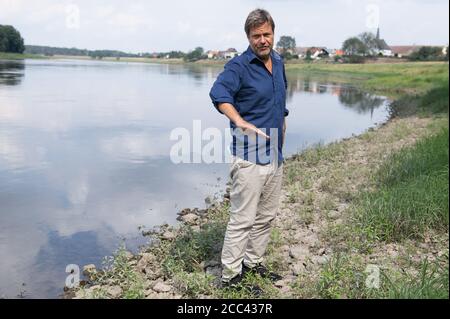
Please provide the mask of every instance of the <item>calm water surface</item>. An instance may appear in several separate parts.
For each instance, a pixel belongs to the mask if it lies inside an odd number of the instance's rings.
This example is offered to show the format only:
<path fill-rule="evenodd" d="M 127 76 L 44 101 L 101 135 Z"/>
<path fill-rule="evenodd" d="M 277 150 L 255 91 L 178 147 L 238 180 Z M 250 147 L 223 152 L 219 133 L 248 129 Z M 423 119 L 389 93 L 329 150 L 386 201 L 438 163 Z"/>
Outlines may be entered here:
<path fill-rule="evenodd" d="M 23 62 L 0 61 L 0 297 L 55 298 L 62 292 L 66 276 L 65 267 L 69 264 L 83 265 L 93 263 L 100 266 L 103 256 L 110 255 L 124 240 L 130 251 L 145 243 L 138 230 L 139 226 L 150 227 L 164 223 L 175 223 L 178 210 L 187 207 L 205 207 L 206 196 L 220 196 L 227 181 L 228 164 L 190 164 L 176 165 L 170 162 L 169 153 L 174 142 L 168 139 L 173 128 L 182 127 L 192 130 L 193 120 L 201 120 L 202 128 L 215 127 L 224 132 L 229 122 L 213 108 L 208 96 L 209 90 L 221 68 L 179 65 L 139 64 L 63 60 L 57 61 L 27 60 Z M 386 98 L 368 94 L 345 85 L 289 74 L 288 106 L 290 110 L 285 152 L 290 155 L 316 143 L 326 143 L 357 134 L 386 120 L 388 115 Z"/>

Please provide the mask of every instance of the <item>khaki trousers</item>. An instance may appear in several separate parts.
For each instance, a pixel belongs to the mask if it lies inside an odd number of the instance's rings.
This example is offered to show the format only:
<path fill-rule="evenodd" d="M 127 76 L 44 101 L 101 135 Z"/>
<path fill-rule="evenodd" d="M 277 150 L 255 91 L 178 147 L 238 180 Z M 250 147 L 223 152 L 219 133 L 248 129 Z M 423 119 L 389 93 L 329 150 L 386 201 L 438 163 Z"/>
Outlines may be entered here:
<path fill-rule="evenodd" d="M 231 165 L 230 176 L 232 184 L 230 194 L 230 218 L 226 230 L 222 252 L 222 280 L 227 281 L 240 274 L 242 270 L 242 261 L 247 266 L 252 267 L 262 262 L 270 237 L 272 222 L 276 216 L 279 206 L 283 172 L 283 166 L 276 163 L 265 165 L 258 165 L 235 156 Z"/>

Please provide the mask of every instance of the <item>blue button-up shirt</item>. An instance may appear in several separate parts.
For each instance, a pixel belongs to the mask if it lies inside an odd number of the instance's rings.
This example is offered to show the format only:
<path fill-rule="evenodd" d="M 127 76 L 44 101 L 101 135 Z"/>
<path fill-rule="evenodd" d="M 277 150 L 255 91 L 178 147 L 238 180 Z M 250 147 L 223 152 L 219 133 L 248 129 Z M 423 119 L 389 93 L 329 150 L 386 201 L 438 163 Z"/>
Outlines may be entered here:
<path fill-rule="evenodd" d="M 286 107 L 286 96 L 287 82 L 283 60 L 279 54 L 272 50 L 271 54 L 272 64 L 272 74 L 268 70 L 264 64 L 254 53 L 249 46 L 243 54 L 232 59 L 226 64 L 223 72 L 219 75 L 210 92 L 211 99 L 216 108 L 222 103 L 231 103 L 243 119 L 259 128 L 272 138 L 277 134 L 277 145 L 272 147 L 276 148 L 277 158 L 280 166 L 283 160 L 282 149 L 282 135 L 284 118 L 289 112 Z M 267 164 L 268 160 L 263 160 L 258 150 L 262 138 L 258 136 L 258 141 L 255 146 L 246 138 L 245 145 L 239 141 L 240 137 L 233 133 L 232 154 L 248 160 L 255 158 L 258 164 Z M 264 141 L 267 146 L 265 150 L 268 154 L 270 140 Z M 230 121 L 231 129 L 235 132 L 236 127 L 234 123 Z M 252 153 L 256 153 L 256 157 L 252 157 Z"/>

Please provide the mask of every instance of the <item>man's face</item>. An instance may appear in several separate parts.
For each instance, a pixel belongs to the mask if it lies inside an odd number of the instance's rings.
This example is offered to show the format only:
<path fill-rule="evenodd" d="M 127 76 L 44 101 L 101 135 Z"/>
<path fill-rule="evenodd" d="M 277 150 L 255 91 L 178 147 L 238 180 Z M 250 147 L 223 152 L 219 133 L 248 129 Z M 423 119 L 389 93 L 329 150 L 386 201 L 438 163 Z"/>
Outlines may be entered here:
<path fill-rule="evenodd" d="M 248 37 L 250 46 L 255 54 L 262 60 L 267 60 L 273 47 L 274 40 L 274 34 L 271 26 L 267 22 L 262 25 L 258 27 L 251 29 Z"/>

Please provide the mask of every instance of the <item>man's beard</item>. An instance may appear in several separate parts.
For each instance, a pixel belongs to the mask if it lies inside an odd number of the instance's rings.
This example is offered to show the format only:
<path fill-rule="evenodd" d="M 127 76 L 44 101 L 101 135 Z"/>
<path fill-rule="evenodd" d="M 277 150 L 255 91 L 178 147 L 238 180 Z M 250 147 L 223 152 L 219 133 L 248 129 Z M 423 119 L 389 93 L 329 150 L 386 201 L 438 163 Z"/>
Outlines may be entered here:
<path fill-rule="evenodd" d="M 267 47 L 257 48 L 257 53 L 260 58 L 265 59 L 270 56 L 270 53 L 272 48 L 269 46 Z M 265 53 L 266 51 L 268 53 Z M 264 53 L 262 53 L 263 51 Z"/>

